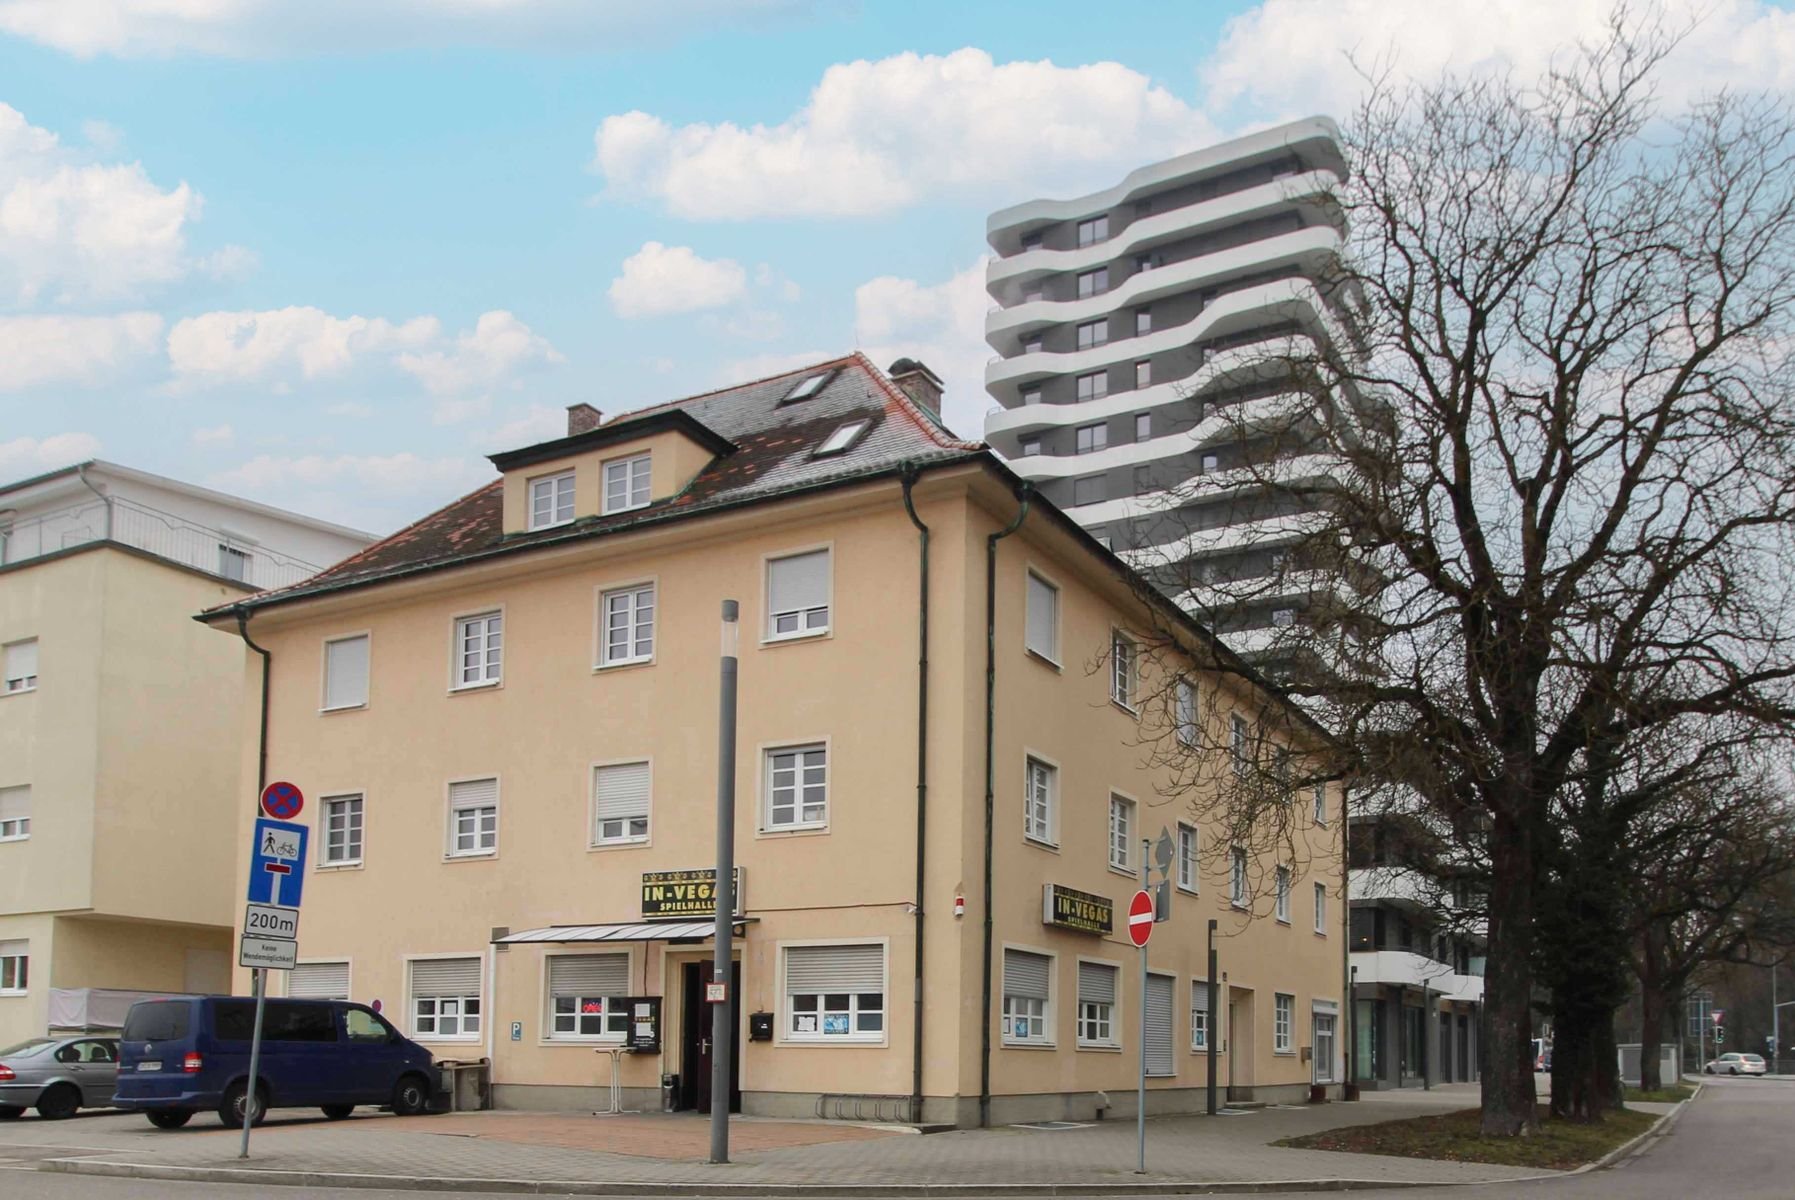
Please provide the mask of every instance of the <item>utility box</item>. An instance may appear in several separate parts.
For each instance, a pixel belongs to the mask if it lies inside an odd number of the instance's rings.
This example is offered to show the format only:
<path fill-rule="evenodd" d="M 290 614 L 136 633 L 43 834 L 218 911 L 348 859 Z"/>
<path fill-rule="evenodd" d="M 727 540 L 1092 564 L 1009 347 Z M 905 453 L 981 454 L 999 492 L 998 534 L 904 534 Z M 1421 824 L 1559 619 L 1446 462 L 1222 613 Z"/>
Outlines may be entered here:
<path fill-rule="evenodd" d="M 749 1036 L 751 1042 L 769 1042 L 773 1040 L 774 1013 L 769 1012 L 754 1012 L 749 1015 Z"/>
<path fill-rule="evenodd" d="M 480 1111 L 490 1107 L 490 1060 L 485 1058 L 470 1061 L 444 1060 L 437 1062 L 439 1084 L 431 1106 L 441 1111 Z"/>
<path fill-rule="evenodd" d="M 679 1079 L 677 1073 L 664 1073 L 661 1077 L 662 1111 L 667 1112 L 674 1111 L 677 1103 Z"/>

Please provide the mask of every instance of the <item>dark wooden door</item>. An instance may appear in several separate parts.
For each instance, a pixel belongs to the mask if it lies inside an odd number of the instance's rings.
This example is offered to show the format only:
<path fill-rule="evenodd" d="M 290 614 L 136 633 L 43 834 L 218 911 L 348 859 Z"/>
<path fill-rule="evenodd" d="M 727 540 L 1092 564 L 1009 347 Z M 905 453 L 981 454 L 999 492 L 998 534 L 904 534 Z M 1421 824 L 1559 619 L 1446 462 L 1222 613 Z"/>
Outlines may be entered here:
<path fill-rule="evenodd" d="M 712 1102 L 714 1059 L 712 1039 L 712 1006 L 705 1002 L 705 987 L 713 978 L 713 964 L 708 961 L 685 963 L 683 970 L 681 1006 L 682 1020 L 682 1051 L 680 1073 L 680 1108 L 709 1111 Z M 738 1018 L 735 1037 L 731 1039 L 730 1074 L 731 1085 L 730 1112 L 740 1112 L 740 1023 Z M 741 962 L 732 963 L 731 993 L 739 1005 Z"/>

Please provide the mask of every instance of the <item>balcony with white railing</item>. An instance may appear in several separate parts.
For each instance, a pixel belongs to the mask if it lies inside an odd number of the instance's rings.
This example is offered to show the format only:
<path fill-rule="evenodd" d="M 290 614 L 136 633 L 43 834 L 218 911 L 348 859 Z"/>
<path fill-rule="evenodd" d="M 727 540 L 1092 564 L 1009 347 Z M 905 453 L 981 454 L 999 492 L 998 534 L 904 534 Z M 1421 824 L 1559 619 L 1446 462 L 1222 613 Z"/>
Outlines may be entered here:
<path fill-rule="evenodd" d="M 103 500 L 98 498 L 0 524 L 0 564 L 8 566 L 91 543 L 110 542 L 140 550 L 164 559 L 260 590 L 291 585 L 320 572 L 322 566 L 270 549 L 247 538 L 114 495 Z"/>
<path fill-rule="evenodd" d="M 1249 548 L 1275 548 L 1293 545 L 1320 534 L 1330 527 L 1333 518 L 1321 513 L 1295 513 L 1229 523 L 1212 528 L 1191 531 L 1169 541 L 1124 549 L 1117 555 L 1137 570 L 1149 570 L 1164 565 L 1226 552 L 1230 553 Z"/>

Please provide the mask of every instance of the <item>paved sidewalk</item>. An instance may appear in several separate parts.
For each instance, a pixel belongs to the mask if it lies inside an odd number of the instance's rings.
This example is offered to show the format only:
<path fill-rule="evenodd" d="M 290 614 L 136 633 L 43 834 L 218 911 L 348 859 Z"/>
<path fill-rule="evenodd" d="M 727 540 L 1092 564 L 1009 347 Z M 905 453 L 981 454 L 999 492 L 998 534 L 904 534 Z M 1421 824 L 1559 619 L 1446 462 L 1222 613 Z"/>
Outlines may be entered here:
<path fill-rule="evenodd" d="M 401 1119 L 372 1112 L 339 1123 L 277 1114 L 255 1133 L 249 1161 L 237 1159 L 237 1135 L 203 1115 L 183 1131 L 154 1131 L 140 1116 L 103 1114 L 62 1122 L 23 1120 L 0 1126 L 0 1158 L 30 1159 L 50 1168 L 114 1172 L 122 1163 L 201 1179 L 213 1171 L 249 1171 L 265 1182 L 324 1182 L 319 1175 L 353 1177 L 364 1185 L 483 1186 L 513 1180 L 518 1191 L 558 1182 L 610 1186 L 620 1192 L 787 1189 L 811 1192 L 917 1188 L 999 1188 L 1127 1191 L 1140 1185 L 1282 1183 L 1343 1179 L 1390 1185 L 1489 1181 L 1552 1174 L 1513 1168 L 1276 1148 L 1268 1143 L 1295 1134 L 1469 1107 L 1477 1101 L 1473 1088 L 1447 1087 L 1428 1092 L 1374 1094 L 1359 1103 L 1279 1107 L 1220 1117 L 1163 1117 L 1148 1121 L 1148 1174 L 1135 1175 L 1134 1123 L 1121 1120 L 1068 1129 L 1007 1128 L 927 1134 L 839 1123 L 738 1119 L 732 1123 L 733 1164 L 709 1165 L 707 1121 L 692 1115 L 605 1116 L 500 1112 Z"/>

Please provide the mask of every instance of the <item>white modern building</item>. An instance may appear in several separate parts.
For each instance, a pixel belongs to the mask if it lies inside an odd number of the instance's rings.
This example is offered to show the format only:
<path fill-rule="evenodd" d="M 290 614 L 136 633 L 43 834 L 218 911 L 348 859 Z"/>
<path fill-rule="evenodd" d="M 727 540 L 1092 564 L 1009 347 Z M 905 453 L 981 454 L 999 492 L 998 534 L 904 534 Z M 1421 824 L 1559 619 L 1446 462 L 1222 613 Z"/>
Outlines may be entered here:
<path fill-rule="evenodd" d="M 1154 575 L 1243 654 L 1264 648 L 1299 612 L 1317 582 L 1285 563 L 1280 550 L 1302 536 L 1304 519 L 1269 500 L 1253 475 L 1269 458 L 1285 474 L 1328 471 L 1329 463 L 1292 445 L 1282 416 L 1260 435 L 1260 418 L 1289 412 L 1291 387 L 1264 367 L 1269 354 L 1304 353 L 1305 339 L 1339 338 L 1340 324 L 1320 282 L 1341 248 L 1344 228 L 1328 197 L 1346 172 L 1335 124 L 1317 116 L 1135 170 L 1114 187 L 1072 200 L 1035 200 L 999 211 L 988 219 L 990 312 L 985 337 L 996 353 L 986 370 L 987 389 L 997 403 L 986 420 L 986 439 L 1050 499 L 1134 565 Z"/>

